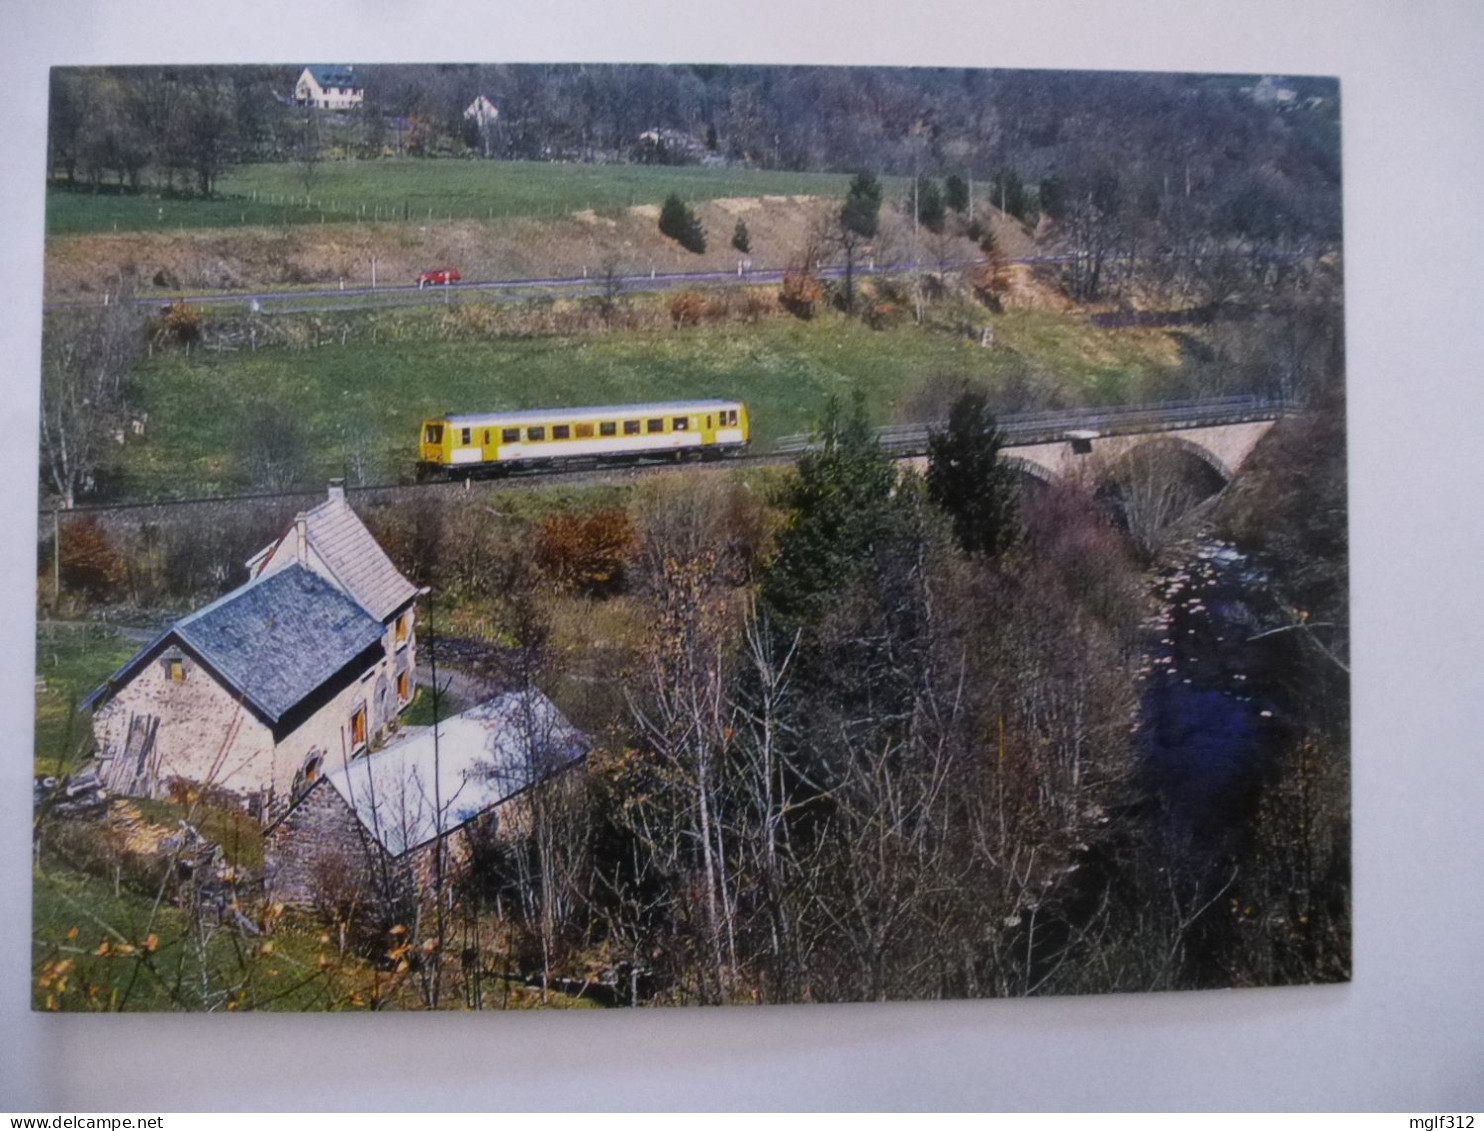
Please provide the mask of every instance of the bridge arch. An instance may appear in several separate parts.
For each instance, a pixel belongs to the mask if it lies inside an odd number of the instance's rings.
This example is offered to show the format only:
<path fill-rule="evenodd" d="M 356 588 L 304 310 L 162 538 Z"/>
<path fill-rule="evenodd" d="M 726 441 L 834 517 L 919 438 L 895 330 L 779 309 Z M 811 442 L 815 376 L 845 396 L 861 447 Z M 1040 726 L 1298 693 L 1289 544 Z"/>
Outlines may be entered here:
<path fill-rule="evenodd" d="M 1007 454 L 1001 457 L 1005 465 L 1027 479 L 1040 484 L 1055 485 L 1061 480 L 1056 473 L 1041 463 L 1011 454 Z"/>
<path fill-rule="evenodd" d="M 1136 452 L 1154 450 L 1177 451 L 1193 456 L 1221 478 L 1222 486 L 1231 483 L 1235 473 L 1217 454 L 1204 444 L 1181 435 L 1168 433 L 1157 433 L 1139 438 L 1137 442 L 1129 444 L 1117 458 L 1120 462 L 1129 458 Z"/>

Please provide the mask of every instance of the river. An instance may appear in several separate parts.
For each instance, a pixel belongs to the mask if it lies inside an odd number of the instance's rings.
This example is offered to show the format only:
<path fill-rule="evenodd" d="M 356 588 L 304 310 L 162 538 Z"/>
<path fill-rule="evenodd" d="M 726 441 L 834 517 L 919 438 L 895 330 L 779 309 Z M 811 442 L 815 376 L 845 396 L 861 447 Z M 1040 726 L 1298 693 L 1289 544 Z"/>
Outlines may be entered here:
<path fill-rule="evenodd" d="M 1142 714 L 1137 739 L 1142 756 L 1139 786 L 1156 804 L 1157 822 L 1168 843 L 1194 853 L 1192 864 L 1209 864 L 1240 850 L 1263 772 L 1293 733 L 1283 705 L 1281 672 L 1285 669 L 1289 644 L 1282 636 L 1259 636 L 1276 619 L 1264 572 L 1229 542 L 1208 538 L 1194 544 L 1181 563 L 1159 571 L 1153 582 L 1159 610 L 1147 624 L 1145 652 L 1138 676 L 1143 685 Z"/>

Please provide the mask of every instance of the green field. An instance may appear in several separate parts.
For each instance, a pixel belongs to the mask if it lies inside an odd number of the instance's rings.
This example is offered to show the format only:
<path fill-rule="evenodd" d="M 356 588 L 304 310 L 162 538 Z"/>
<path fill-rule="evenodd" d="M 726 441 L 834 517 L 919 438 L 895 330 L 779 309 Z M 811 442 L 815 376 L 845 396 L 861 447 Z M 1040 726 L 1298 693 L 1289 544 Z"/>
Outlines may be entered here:
<path fill-rule="evenodd" d="M 562 214 L 585 209 L 612 210 L 639 204 L 659 204 L 671 192 L 693 201 L 738 196 L 784 195 L 843 195 L 848 179 L 845 175 L 739 169 L 630 165 L 601 165 L 407 158 L 372 161 L 323 162 L 307 194 L 298 166 L 290 163 L 245 165 L 222 176 L 217 198 L 207 199 L 53 189 L 48 194 L 47 231 L 52 234 L 218 228 L 241 226 L 408 219 L 416 222 Z"/>
<path fill-rule="evenodd" d="M 36 674 L 34 772 L 54 774 L 71 771 L 77 763 L 80 755 L 91 743 L 91 716 L 77 710 L 77 704 L 134 653 L 138 647 L 104 626 L 45 626 L 38 626 L 36 649 Z"/>
<path fill-rule="evenodd" d="M 1030 384 L 1063 404 L 1099 404 L 1163 396 L 1178 368 L 1178 353 L 1169 334 L 1152 330 L 1099 331 L 1077 315 L 1021 311 L 997 317 L 997 347 L 988 351 L 959 333 L 907 323 L 882 332 L 834 315 L 807 322 L 778 318 L 757 324 L 573 336 L 445 339 L 433 335 L 373 344 L 364 324 L 352 324 L 345 343 L 310 349 L 271 348 L 227 353 L 159 351 L 138 375 L 138 401 L 151 418 L 148 440 L 127 444 L 122 452 L 128 494 L 138 498 L 246 489 L 246 438 L 272 431 L 296 433 L 307 448 L 305 472 L 311 482 L 347 471 L 357 453 L 366 482 L 411 475 L 418 424 L 424 417 L 457 412 L 708 396 L 737 396 L 751 406 L 754 451 L 768 451 L 782 435 L 809 431 L 830 395 L 863 394 L 868 412 L 879 424 L 910 419 L 913 393 L 929 379 L 975 378 L 991 385 Z"/>

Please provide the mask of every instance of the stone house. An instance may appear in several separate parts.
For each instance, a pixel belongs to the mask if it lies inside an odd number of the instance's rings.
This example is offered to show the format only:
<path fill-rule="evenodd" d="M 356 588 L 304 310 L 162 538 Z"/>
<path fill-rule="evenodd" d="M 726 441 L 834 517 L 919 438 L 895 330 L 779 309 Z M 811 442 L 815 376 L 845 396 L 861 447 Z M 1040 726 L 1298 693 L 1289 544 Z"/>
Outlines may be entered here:
<path fill-rule="evenodd" d="M 494 836 L 521 823 L 522 801 L 531 789 L 583 761 L 590 744 L 546 697 L 535 689 L 503 694 L 432 727 L 413 728 L 369 757 L 346 760 L 327 770 L 300 792 L 293 805 L 265 831 L 264 876 L 269 897 L 300 908 L 335 899 L 392 904 L 425 899 L 433 885 L 438 847 L 443 845 L 445 877 L 454 876 L 471 857 L 474 834 Z"/>
<path fill-rule="evenodd" d="M 311 65 L 305 67 L 296 83 L 294 97 L 296 104 L 323 109 L 338 110 L 350 109 L 360 105 L 364 98 L 364 89 L 359 85 L 352 66 L 330 65 Z"/>
<path fill-rule="evenodd" d="M 298 515 L 288 532 L 249 561 L 250 581 L 164 629 L 83 702 L 92 709 L 95 752 L 102 781 L 114 793 L 159 797 L 177 780 L 230 794 L 251 811 L 268 817 L 282 809 L 327 766 L 368 754 L 380 735 L 393 726 L 415 690 L 415 587 L 395 568 L 347 503 L 342 485 L 335 482 L 325 503 Z"/>

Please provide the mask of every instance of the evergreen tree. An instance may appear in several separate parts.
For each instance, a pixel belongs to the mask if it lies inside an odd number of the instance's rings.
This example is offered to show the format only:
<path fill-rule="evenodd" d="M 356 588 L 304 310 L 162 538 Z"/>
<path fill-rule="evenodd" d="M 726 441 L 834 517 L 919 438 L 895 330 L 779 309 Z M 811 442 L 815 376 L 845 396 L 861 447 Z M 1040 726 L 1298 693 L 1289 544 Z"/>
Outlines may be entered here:
<path fill-rule="evenodd" d="M 958 213 L 962 214 L 967 211 L 969 204 L 968 186 L 964 179 L 955 173 L 946 178 L 944 188 L 944 199 L 948 208 Z"/>
<path fill-rule="evenodd" d="M 926 484 L 929 499 L 949 515 L 957 543 L 969 554 L 993 559 L 1015 544 L 1019 537 L 1016 473 L 1000 459 L 1004 438 L 981 390 L 967 388 L 952 404 L 947 429 L 930 435 Z"/>
<path fill-rule="evenodd" d="M 845 305 L 847 310 L 854 310 L 854 271 L 861 248 L 878 234 L 882 190 L 878 180 L 872 173 L 860 172 L 852 180 L 839 215 L 837 241 L 845 256 Z"/>
<path fill-rule="evenodd" d="M 750 236 L 745 221 L 739 219 L 736 224 L 731 242 L 731 246 L 740 253 L 745 255 L 750 253 Z"/>
<path fill-rule="evenodd" d="M 869 558 L 874 541 L 881 535 L 892 499 L 897 473 L 865 418 L 862 400 L 858 396 L 849 415 L 844 414 L 838 401 L 831 397 L 819 426 L 818 445 L 797 464 L 797 476 L 785 501 L 790 518 L 779 539 L 778 552 L 761 588 L 765 606 L 790 628 L 816 622 Z"/>
<path fill-rule="evenodd" d="M 697 254 L 704 254 L 706 250 L 706 240 L 704 228 L 692 210 L 673 192 L 665 199 L 658 222 L 660 231 L 676 241 L 683 247 Z"/>
<path fill-rule="evenodd" d="M 940 234 L 943 230 L 946 218 L 946 210 L 942 194 L 934 181 L 926 177 L 920 177 L 918 181 L 917 196 L 917 209 L 918 221 L 931 232 Z"/>

